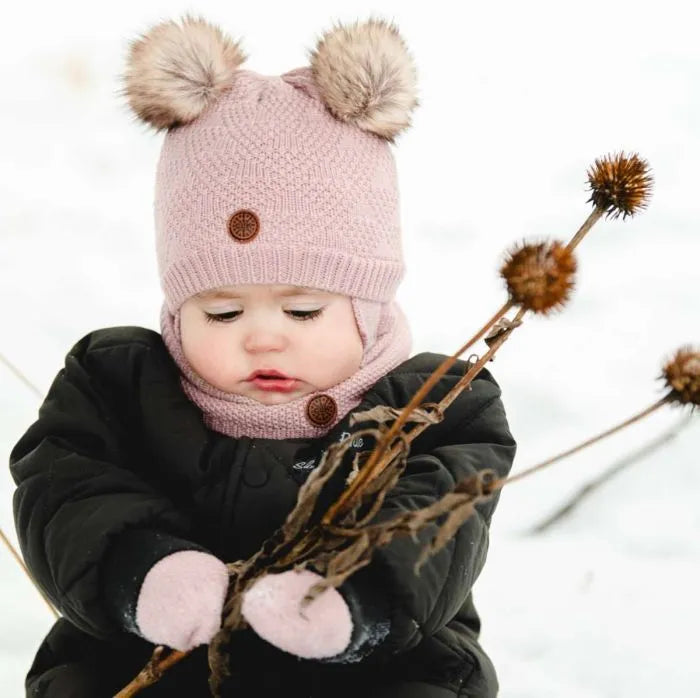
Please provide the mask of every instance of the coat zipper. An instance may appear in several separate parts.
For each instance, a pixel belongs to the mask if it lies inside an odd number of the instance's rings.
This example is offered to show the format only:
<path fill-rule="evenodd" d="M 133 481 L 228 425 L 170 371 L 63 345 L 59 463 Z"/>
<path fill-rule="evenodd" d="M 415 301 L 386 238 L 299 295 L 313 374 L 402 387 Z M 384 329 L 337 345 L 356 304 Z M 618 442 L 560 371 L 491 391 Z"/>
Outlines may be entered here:
<path fill-rule="evenodd" d="M 237 498 L 246 457 L 250 448 L 251 438 L 243 436 L 235 441 L 235 451 L 233 460 L 227 474 L 227 482 L 224 494 L 224 498 L 222 509 L 220 532 L 220 550 L 224 553 L 228 548 L 228 535 L 232 528 L 232 515 L 234 503 Z"/>

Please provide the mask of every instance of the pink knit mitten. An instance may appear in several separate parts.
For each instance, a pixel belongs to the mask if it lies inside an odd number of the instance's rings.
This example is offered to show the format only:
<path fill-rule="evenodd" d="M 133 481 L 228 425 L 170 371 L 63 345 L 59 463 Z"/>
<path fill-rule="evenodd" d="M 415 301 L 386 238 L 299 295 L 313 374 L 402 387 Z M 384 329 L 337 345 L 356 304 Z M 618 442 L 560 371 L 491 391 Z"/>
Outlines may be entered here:
<path fill-rule="evenodd" d="M 213 555 L 195 550 L 184 550 L 165 556 L 148 571 L 139 593 L 136 611 L 136 622 L 144 638 L 155 644 L 161 644 L 180 651 L 186 651 L 200 644 L 207 644 L 220 628 L 222 611 L 228 587 L 228 572 L 225 564 Z"/>
<path fill-rule="evenodd" d="M 342 652 L 350 643 L 353 627 L 351 612 L 342 595 L 334 588 L 327 589 L 300 613 L 299 604 L 310 588 L 324 578 L 309 570 L 291 570 L 278 574 L 269 574 L 257 581 L 244 595 L 242 603 L 242 614 L 256 633 L 266 641 L 287 652 L 303 658 L 318 659 L 333 656 Z"/>

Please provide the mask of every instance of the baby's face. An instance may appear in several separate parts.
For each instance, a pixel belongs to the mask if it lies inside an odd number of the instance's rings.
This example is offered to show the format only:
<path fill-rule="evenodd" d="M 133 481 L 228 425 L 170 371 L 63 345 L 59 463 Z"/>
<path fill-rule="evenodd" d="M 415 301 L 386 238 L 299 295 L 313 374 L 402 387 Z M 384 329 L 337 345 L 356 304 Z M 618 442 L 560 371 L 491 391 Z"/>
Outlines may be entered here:
<path fill-rule="evenodd" d="M 223 391 L 243 395 L 269 405 L 284 403 L 313 392 L 326 390 L 354 374 L 360 366 L 363 354 L 362 343 L 349 297 L 301 287 L 274 285 L 236 285 L 208 291 L 188 299 L 180 309 L 181 341 L 184 353 L 194 371 L 212 385 Z M 287 378 L 265 378 L 265 371 L 280 373 Z M 257 371 L 262 372 L 262 377 L 255 378 L 250 375 Z"/>

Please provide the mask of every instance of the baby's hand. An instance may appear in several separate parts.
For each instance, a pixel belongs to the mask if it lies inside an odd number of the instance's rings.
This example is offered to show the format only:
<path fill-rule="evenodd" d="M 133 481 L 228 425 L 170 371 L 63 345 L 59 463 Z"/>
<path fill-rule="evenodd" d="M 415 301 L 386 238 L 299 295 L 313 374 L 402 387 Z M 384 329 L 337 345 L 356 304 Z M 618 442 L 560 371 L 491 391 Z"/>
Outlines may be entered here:
<path fill-rule="evenodd" d="M 200 644 L 208 644 L 220 628 L 222 611 L 228 587 L 228 573 L 226 565 L 213 555 L 199 551 L 185 550 L 168 555 L 155 564 L 146 575 L 137 600 L 136 621 L 143 637 L 154 644 L 165 645 L 176 650 L 187 651 Z"/>
<path fill-rule="evenodd" d="M 268 642 L 287 652 L 303 658 L 316 659 L 331 657 L 344 651 L 350 643 L 353 627 L 351 612 L 342 595 L 335 588 L 329 588 L 303 609 L 300 616 L 299 604 L 310 588 L 324 578 L 309 570 L 290 570 L 279 574 L 269 574 L 257 581 L 244 595 L 242 603 L 242 614 L 256 633 Z"/>

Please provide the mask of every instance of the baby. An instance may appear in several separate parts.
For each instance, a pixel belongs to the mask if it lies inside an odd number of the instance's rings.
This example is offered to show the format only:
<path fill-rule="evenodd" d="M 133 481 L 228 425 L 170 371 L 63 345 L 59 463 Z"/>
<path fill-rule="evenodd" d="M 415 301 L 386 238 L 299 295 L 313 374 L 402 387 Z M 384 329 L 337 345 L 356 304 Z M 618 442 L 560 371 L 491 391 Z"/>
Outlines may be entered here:
<path fill-rule="evenodd" d="M 415 99 L 415 69 L 396 27 L 380 19 L 337 26 L 321 37 L 308 65 L 274 77 L 240 69 L 244 53 L 215 26 L 188 15 L 181 24 L 162 22 L 131 44 L 124 91 L 137 118 L 166 133 L 155 179 L 156 250 L 163 293 L 160 334 L 138 326 L 95 329 L 71 348 L 38 414 L 10 454 L 17 533 L 28 568 L 62 615 L 40 647 L 27 678 L 27 696 L 49 698 L 112 696 L 138 673 L 159 644 L 192 653 L 144 692 L 144 696 L 208 696 L 207 644 L 219 629 L 228 581 L 226 562 L 250 558 L 284 521 L 295 504 L 300 487 L 331 444 L 351 436 L 350 415 L 379 404 L 402 408 L 444 357 L 430 352 L 410 357 L 411 335 L 394 295 L 403 275 L 396 168 L 389 144 L 409 123 Z M 311 569 L 266 575 L 244 594 L 242 613 L 248 625 L 230 640 L 231 676 L 222 688 L 224 697 L 493 698 L 499 689 L 494 668 L 478 641 L 480 623 L 470 591 L 485 562 L 495 497 L 480 506 L 444 548 L 412 574 L 421 545 L 403 536 L 375 552 L 370 564 L 319 597 L 300 616 L 299 601 L 320 576 Z M 481 468 L 508 474 L 516 451 L 495 380 L 486 370 L 450 405 L 443 419 L 414 440 L 404 474 L 387 496 L 375 521 L 429 505 Z M 425 402 L 440 401 L 465 372 L 460 361 L 431 390 Z M 418 536 L 424 545 L 438 530 L 433 523 Z M 363 451 L 363 439 L 356 438 L 351 448 Z"/>

